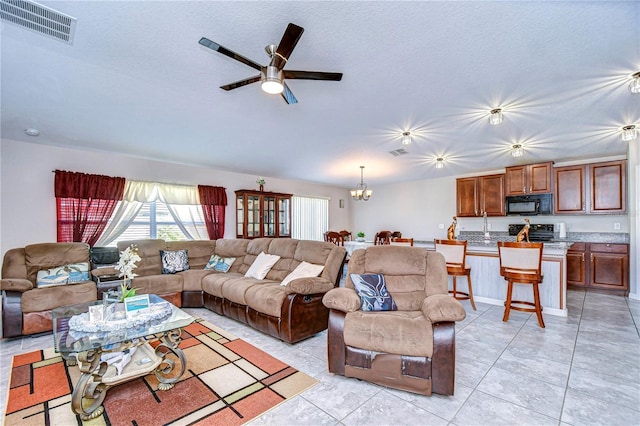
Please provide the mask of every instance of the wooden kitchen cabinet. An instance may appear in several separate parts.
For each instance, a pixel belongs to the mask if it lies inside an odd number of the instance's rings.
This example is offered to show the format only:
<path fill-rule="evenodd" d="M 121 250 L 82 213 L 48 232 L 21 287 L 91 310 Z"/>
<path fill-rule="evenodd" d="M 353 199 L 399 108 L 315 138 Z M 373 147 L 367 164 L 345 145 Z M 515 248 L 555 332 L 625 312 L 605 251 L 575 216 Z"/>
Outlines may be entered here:
<path fill-rule="evenodd" d="M 456 195 L 457 217 L 475 217 L 482 216 L 486 210 L 488 216 L 504 216 L 505 212 L 504 195 L 505 195 L 504 184 L 504 174 L 498 174 L 494 175 L 488 175 L 456 179 Z"/>
<path fill-rule="evenodd" d="M 555 193 L 554 214 L 622 214 L 626 212 L 627 193 L 626 188 L 626 160 L 554 168 Z"/>
<path fill-rule="evenodd" d="M 291 237 L 291 200 L 292 194 L 288 194 L 248 190 L 239 190 L 234 192 L 236 193 L 236 213 L 237 229 L 236 236 L 237 238 L 282 237 Z"/>
<path fill-rule="evenodd" d="M 553 181 L 552 178 L 552 162 L 533 164 L 519 166 L 507 167 L 505 175 L 506 196 L 519 195 L 523 195 L 541 193 L 551 193 Z"/>
<path fill-rule="evenodd" d="M 599 243 L 574 243 L 567 253 L 567 285 L 589 289 L 597 289 L 610 291 L 628 295 L 629 287 L 629 244 Z"/>

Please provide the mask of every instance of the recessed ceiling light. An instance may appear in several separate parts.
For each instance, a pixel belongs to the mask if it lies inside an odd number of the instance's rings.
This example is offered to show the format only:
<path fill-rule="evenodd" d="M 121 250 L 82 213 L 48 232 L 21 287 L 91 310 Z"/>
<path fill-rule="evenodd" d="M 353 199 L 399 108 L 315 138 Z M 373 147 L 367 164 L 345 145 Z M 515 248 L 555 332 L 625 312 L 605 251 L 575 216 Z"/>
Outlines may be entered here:
<path fill-rule="evenodd" d="M 523 148 L 521 144 L 513 144 L 511 148 L 511 153 L 512 157 L 516 157 L 515 158 L 523 156 Z"/>
<path fill-rule="evenodd" d="M 627 125 L 622 128 L 621 135 L 621 139 L 626 142 L 632 141 L 633 140 L 637 138 L 638 134 L 638 130 L 637 130 L 635 125 Z"/>
<path fill-rule="evenodd" d="M 32 128 L 29 128 L 25 129 L 25 134 L 29 135 L 30 136 L 38 136 L 40 135 L 40 131 L 38 129 Z"/>
<path fill-rule="evenodd" d="M 406 131 L 402 133 L 402 136 L 401 141 L 402 145 L 410 145 L 412 142 L 411 132 L 407 131 Z"/>
<path fill-rule="evenodd" d="M 436 165 L 434 166 L 438 169 L 442 169 L 444 166 L 444 159 L 442 157 L 438 157 L 436 160 Z"/>
<path fill-rule="evenodd" d="M 495 108 L 490 111 L 489 119 L 489 123 L 492 125 L 497 125 L 503 122 L 503 116 L 502 109 L 500 108 Z"/>

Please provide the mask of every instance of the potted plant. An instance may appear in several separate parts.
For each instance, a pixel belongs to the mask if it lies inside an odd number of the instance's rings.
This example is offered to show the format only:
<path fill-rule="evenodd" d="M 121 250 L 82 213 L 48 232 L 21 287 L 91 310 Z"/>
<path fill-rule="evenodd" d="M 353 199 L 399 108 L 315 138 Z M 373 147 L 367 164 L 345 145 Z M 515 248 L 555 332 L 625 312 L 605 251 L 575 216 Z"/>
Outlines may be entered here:
<path fill-rule="evenodd" d="M 364 242 L 365 240 L 365 233 L 361 231 L 356 234 L 356 241 L 360 242 Z"/>
<path fill-rule="evenodd" d="M 123 281 L 120 286 L 120 297 L 121 301 L 128 297 L 134 296 L 136 293 L 136 289 L 129 286 L 133 279 L 137 274 L 133 273 L 133 269 L 137 268 L 137 264 L 141 259 L 138 253 L 137 247 L 131 244 L 129 247 L 120 253 L 120 257 L 118 263 L 115 267 L 116 270 L 120 271 L 119 277 L 123 277 Z"/>

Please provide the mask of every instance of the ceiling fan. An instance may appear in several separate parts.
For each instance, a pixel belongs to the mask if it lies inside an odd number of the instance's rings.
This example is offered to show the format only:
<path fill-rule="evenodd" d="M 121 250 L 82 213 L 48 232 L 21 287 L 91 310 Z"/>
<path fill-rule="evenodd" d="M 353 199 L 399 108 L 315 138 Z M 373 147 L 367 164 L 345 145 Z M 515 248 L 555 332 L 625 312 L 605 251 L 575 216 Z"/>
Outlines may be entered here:
<path fill-rule="evenodd" d="M 338 73 L 311 71 L 296 71 L 283 69 L 304 30 L 302 27 L 289 23 L 278 45 L 269 45 L 264 48 L 271 60 L 265 67 L 204 37 L 199 40 L 200 44 L 258 70 L 260 74 L 235 82 L 220 87 L 225 90 L 231 90 L 259 81 L 263 91 L 273 94 L 280 94 L 287 104 L 294 104 L 298 102 L 286 83 L 285 79 L 323 80 L 340 81 L 343 73 Z"/>

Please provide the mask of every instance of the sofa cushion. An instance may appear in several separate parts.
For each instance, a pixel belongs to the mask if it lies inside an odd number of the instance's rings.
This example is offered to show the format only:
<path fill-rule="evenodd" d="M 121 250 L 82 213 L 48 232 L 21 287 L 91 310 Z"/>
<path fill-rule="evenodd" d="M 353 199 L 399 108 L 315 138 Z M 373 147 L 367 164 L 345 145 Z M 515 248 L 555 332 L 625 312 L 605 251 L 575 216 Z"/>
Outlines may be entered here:
<path fill-rule="evenodd" d="M 262 282 L 258 284 L 248 287 L 245 293 L 246 304 L 251 308 L 259 312 L 279 318 L 281 315 L 282 306 L 286 297 L 287 297 L 286 287 L 280 286 L 278 282 Z M 299 318 L 298 320 L 304 321 L 304 318 Z"/>
<path fill-rule="evenodd" d="M 140 277 L 155 275 L 160 275 L 162 270 L 162 263 L 158 251 L 166 249 L 166 242 L 161 239 L 143 239 L 141 240 L 135 240 L 121 241 L 117 243 L 118 250 L 123 251 L 132 244 L 137 247 L 139 256 L 141 257 L 141 261 L 137 265 L 135 273 Z"/>
<path fill-rule="evenodd" d="M 243 239 L 220 239 L 216 241 L 215 254 L 216 254 L 222 257 L 235 257 L 236 261 L 232 265 L 229 272 L 238 272 L 245 273 L 249 266 L 244 265 L 245 254 L 246 256 L 249 240 Z M 246 269 L 239 271 L 243 265 Z"/>
<path fill-rule="evenodd" d="M 344 341 L 346 345 L 368 350 L 387 353 L 397 353 L 412 356 L 424 356 L 431 357 L 433 353 L 433 327 L 429 320 L 425 318 L 421 311 L 398 311 L 372 312 L 356 311 L 345 314 L 344 333 Z"/>
<path fill-rule="evenodd" d="M 235 257 L 229 257 L 225 258 L 218 255 L 212 255 L 208 262 L 203 269 L 208 270 L 213 270 L 219 272 L 225 273 L 229 271 L 232 265 L 236 259 Z"/>
<path fill-rule="evenodd" d="M 242 277 L 225 281 L 222 285 L 222 297 L 235 303 L 244 305 L 248 305 L 248 302 L 246 298 L 246 294 L 249 289 L 255 286 L 260 286 L 265 285 L 268 283 L 273 283 L 272 281 L 260 280 L 253 278 Z"/>
<path fill-rule="evenodd" d="M 189 269 L 189 270 L 177 273 L 182 277 L 182 291 L 202 291 L 202 279 L 208 275 L 215 273 L 211 270 L 199 269 Z"/>
<path fill-rule="evenodd" d="M 206 264 L 215 251 L 216 245 L 216 240 L 188 240 L 186 241 L 166 241 L 166 250 L 180 250 L 184 249 L 188 251 L 188 254 L 190 269 L 203 269 Z"/>
<path fill-rule="evenodd" d="M 27 268 L 27 278 L 35 284 L 38 271 L 64 265 L 90 261 L 90 253 L 88 244 L 82 243 L 42 243 L 38 244 L 28 245 L 25 248 L 25 256 Z"/>
<path fill-rule="evenodd" d="M 176 274 L 174 273 L 185 271 L 190 269 L 189 264 L 188 254 L 187 250 L 177 250 L 173 251 L 167 250 L 160 250 L 160 254 L 162 263 L 162 274 Z"/>
<path fill-rule="evenodd" d="M 384 274 L 351 274 L 350 277 L 353 283 L 357 293 L 360 298 L 362 311 L 393 311 L 397 310 L 396 304 L 386 288 Z"/>
<path fill-rule="evenodd" d="M 133 279 L 131 286 L 136 289 L 138 294 L 156 294 L 160 295 L 181 292 L 183 288 L 183 278 L 181 274 L 157 274 L 159 275 L 147 276 L 140 276 Z"/>
<path fill-rule="evenodd" d="M 324 268 L 324 265 L 317 265 L 306 262 L 302 262 L 282 280 L 281 285 L 285 286 L 293 280 L 300 278 L 317 277 L 321 273 Z"/>
<path fill-rule="evenodd" d="M 264 279 L 273 266 L 280 258 L 280 256 L 267 254 L 262 251 L 256 258 L 249 268 L 245 274 L 245 277 L 250 278 L 254 278 L 260 280 Z"/>
<path fill-rule="evenodd" d="M 225 274 L 210 272 L 211 273 L 203 278 L 201 283 L 203 291 L 216 297 L 223 298 L 223 286 L 225 282 L 239 279 L 243 279 L 243 275 L 234 272 L 230 272 Z"/>
<path fill-rule="evenodd" d="M 97 293 L 96 284 L 92 281 L 69 285 L 40 288 L 35 288 L 22 294 L 21 302 L 22 312 L 25 313 L 47 311 L 61 306 L 81 303 L 95 301 L 97 297 Z"/>

